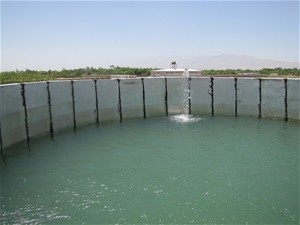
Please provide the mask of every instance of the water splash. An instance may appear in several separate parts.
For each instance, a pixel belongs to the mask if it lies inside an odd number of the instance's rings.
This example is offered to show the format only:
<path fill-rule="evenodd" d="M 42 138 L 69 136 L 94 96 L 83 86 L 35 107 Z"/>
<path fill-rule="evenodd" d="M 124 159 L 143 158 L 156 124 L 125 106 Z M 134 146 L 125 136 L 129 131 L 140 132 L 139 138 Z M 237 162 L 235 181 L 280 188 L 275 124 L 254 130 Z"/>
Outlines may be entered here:
<path fill-rule="evenodd" d="M 171 116 L 170 119 L 175 122 L 182 123 L 191 123 L 196 122 L 201 120 L 201 118 L 199 117 L 195 117 L 191 115 L 187 114 L 181 114 L 179 115 Z"/>
<path fill-rule="evenodd" d="M 191 109 L 191 88 L 190 83 L 191 79 L 189 74 L 189 70 L 187 69 L 186 68 L 183 74 L 184 80 L 183 84 L 184 86 L 184 91 L 183 110 L 183 114 L 172 116 L 171 119 L 173 121 L 181 123 L 192 123 L 201 120 L 201 118 L 192 116 Z"/>

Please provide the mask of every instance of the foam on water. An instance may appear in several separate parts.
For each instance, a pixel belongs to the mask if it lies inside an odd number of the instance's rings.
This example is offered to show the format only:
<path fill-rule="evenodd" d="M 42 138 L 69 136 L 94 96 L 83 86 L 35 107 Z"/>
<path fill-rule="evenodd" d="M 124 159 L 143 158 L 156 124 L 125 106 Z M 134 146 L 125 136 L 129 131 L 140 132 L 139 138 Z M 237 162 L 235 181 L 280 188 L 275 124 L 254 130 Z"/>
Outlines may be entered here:
<path fill-rule="evenodd" d="M 187 114 L 182 114 L 173 116 L 170 117 L 171 121 L 174 121 L 180 123 L 192 123 L 200 121 L 202 119 L 199 117 L 195 117 L 191 115 Z"/>

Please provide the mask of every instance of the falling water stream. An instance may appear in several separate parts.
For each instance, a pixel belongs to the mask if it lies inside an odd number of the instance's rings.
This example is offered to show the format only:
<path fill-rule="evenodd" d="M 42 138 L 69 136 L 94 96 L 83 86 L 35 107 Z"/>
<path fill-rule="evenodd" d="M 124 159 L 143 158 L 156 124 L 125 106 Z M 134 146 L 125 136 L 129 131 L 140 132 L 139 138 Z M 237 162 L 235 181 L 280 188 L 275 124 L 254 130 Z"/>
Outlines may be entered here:
<path fill-rule="evenodd" d="M 183 113 L 178 115 L 172 116 L 171 119 L 172 119 L 179 122 L 186 123 L 195 122 L 200 120 L 201 118 L 193 116 L 191 110 L 191 88 L 190 84 L 191 78 L 189 74 L 189 70 L 187 69 L 186 68 L 183 75 L 184 77 L 184 81 L 183 83 L 184 87 L 183 96 L 184 96 L 182 105 L 183 109 Z"/>

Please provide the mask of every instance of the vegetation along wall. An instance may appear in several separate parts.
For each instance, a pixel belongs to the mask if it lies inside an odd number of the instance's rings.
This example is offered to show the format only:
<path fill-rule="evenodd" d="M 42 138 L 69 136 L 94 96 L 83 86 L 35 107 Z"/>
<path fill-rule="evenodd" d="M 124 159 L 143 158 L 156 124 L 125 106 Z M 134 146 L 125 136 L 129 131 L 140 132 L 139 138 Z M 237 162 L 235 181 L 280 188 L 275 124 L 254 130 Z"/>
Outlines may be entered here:
<path fill-rule="evenodd" d="M 300 78 L 281 79 L 235 78 L 224 78 L 204 77 L 202 78 L 146 78 L 111 80 L 89 80 L 57 81 L 1 85 L 0 90 L 0 142 L 1 152 L 8 146 L 24 140 L 29 146 L 31 137 L 42 135 L 49 135 L 52 139 L 57 131 L 67 128 L 75 128 L 87 124 L 97 124 L 103 121 L 115 120 L 120 121 L 131 118 L 139 118 L 160 117 L 183 113 L 185 111 L 195 116 L 208 115 L 212 116 L 219 115 L 265 117 L 278 118 L 284 120 L 300 120 L 299 88 Z M 188 106 L 188 110 L 183 109 Z"/>

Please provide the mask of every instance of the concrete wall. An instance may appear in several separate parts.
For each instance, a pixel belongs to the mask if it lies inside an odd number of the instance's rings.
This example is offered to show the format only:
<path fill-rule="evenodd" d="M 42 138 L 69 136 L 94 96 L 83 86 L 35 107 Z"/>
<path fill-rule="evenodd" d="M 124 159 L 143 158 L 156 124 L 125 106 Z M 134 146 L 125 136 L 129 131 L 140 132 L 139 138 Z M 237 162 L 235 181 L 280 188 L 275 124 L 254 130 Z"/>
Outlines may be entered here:
<path fill-rule="evenodd" d="M 121 105 L 122 115 L 123 119 L 130 118 L 143 118 L 143 90 L 142 83 L 141 79 L 121 79 L 119 85 L 120 83 L 120 91 Z"/>
<path fill-rule="evenodd" d="M 191 78 L 189 82 L 188 78 L 145 78 L 143 79 L 106 80 L 56 81 L 20 84 L 0 85 L 0 137 L 2 149 L 13 144 L 24 140 L 29 142 L 32 137 L 44 134 L 51 136 L 60 130 L 67 128 L 74 128 L 87 124 L 94 124 L 110 120 L 119 120 L 133 118 L 144 118 L 171 115 L 183 113 L 186 101 L 188 87 L 190 87 L 191 105 L 191 111 L 193 115 L 220 115 L 264 117 L 268 117 L 300 121 L 299 87 L 300 79 L 283 79 L 229 78 Z"/>
<path fill-rule="evenodd" d="M 74 81 L 73 85 L 74 87 L 74 95 L 75 117 L 76 125 L 78 126 L 87 124 L 92 123 L 96 121 L 96 112 L 97 114 L 96 105 L 96 98 L 95 85 L 94 81 L 90 80 L 83 80 L 79 81 Z"/>
<path fill-rule="evenodd" d="M 52 81 L 54 82 L 49 82 L 49 90 L 51 98 L 51 106 L 52 120 L 54 132 L 63 129 L 67 128 L 71 128 L 74 126 L 73 121 L 73 114 L 72 93 L 71 82 L 69 81 Z"/>
<path fill-rule="evenodd" d="M 117 80 L 98 80 L 97 83 L 98 104 L 99 114 L 99 120 L 102 121 L 120 120 L 120 115 L 118 110 L 119 98 L 118 88 L 118 84 Z"/>
<path fill-rule="evenodd" d="M 262 103 L 261 105 L 262 117 L 266 117 L 283 118 L 285 117 L 285 91 L 284 80 L 282 79 L 262 79 L 261 87 Z"/>
<path fill-rule="evenodd" d="M 212 110 L 211 103 L 212 105 L 211 88 L 211 78 L 192 78 L 191 81 L 191 111 L 193 115 L 207 115 L 207 114 L 211 115 L 212 114 Z"/>
<path fill-rule="evenodd" d="M 250 115 L 255 116 L 259 116 L 259 80 L 254 78 L 242 78 L 237 80 L 237 115 L 241 115 L 246 116 Z"/>
<path fill-rule="evenodd" d="M 214 81 L 214 109 L 214 115 L 235 115 L 235 94 L 234 79 L 232 78 L 215 78 Z"/>
<path fill-rule="evenodd" d="M 150 79 L 144 79 L 145 97 L 145 104 L 146 116 L 149 117 L 164 116 L 166 115 L 165 94 L 165 78 L 154 78 Z"/>
<path fill-rule="evenodd" d="M 25 85 L 24 86 L 25 90 L 25 94 L 27 113 L 28 115 L 27 120 L 28 124 L 29 136 L 35 136 L 44 134 L 49 132 L 50 121 L 49 116 L 48 98 L 47 85 L 44 81 L 40 83 L 29 83 Z"/>
<path fill-rule="evenodd" d="M 287 93 L 287 116 L 289 119 L 298 120 L 300 121 L 300 103 L 299 99 L 300 93 L 300 79 L 290 79 L 288 80 L 287 81 L 287 88 L 288 92 Z"/>
<path fill-rule="evenodd" d="M 11 84 L 7 85 L 0 85 L 0 112 L 1 136 L 3 148 L 4 147 L 12 144 L 26 139 L 25 125 L 24 114 L 24 108 L 22 104 L 21 88 L 21 84 Z"/>
<path fill-rule="evenodd" d="M 167 99 L 168 111 L 168 115 L 172 115 L 179 114 L 182 112 L 183 112 L 184 106 L 184 92 L 187 87 L 185 84 L 186 84 L 186 79 L 180 78 L 168 78 L 167 80 L 166 78 L 167 86 Z"/>

